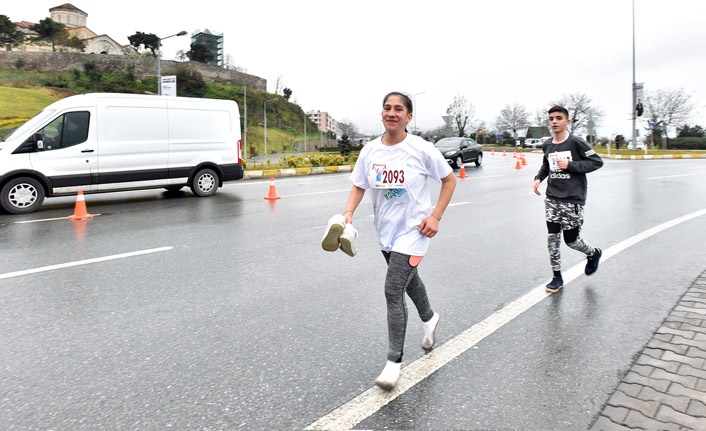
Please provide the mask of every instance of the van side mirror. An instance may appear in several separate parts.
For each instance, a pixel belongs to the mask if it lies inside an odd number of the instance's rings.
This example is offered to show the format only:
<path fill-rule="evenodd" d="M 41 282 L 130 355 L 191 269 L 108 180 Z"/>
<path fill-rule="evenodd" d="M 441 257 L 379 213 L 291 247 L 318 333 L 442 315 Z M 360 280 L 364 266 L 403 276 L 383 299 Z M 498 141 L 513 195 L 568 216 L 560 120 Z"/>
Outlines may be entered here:
<path fill-rule="evenodd" d="M 35 146 L 37 150 L 43 150 L 44 148 L 43 139 L 43 135 L 40 133 L 35 133 L 33 139 Z"/>

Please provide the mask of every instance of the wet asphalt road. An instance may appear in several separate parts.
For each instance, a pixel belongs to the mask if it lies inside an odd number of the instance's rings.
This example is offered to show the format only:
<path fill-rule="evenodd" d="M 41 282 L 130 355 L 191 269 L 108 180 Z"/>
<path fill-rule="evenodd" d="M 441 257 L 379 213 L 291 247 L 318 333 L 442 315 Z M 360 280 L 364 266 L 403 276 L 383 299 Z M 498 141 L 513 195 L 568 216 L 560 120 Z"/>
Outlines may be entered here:
<path fill-rule="evenodd" d="M 279 201 L 266 201 L 268 181 L 230 182 L 212 198 L 196 198 L 186 189 L 174 195 L 158 190 L 86 196 L 89 212 L 102 214 L 85 223 L 62 220 L 20 224 L 14 222 L 62 217 L 73 213 L 73 198 L 49 199 L 37 213 L 24 216 L 0 215 L 0 274 L 160 247 L 173 247 L 166 251 L 0 279 L 0 429 L 302 429 L 370 388 L 385 362 L 386 336 L 383 284 L 385 263 L 377 248 L 369 196 L 364 199 L 353 221 L 360 232 L 357 257 L 321 251 L 319 241 L 329 215 L 343 210 L 350 185 L 347 173 L 276 179 Z M 356 429 L 394 429 L 585 430 L 638 352 L 697 275 L 706 268 L 706 216 L 700 216 L 646 239 L 606 261 L 592 278 L 582 276 L 567 284 L 563 292 L 543 300 L 396 399 L 357 424 Z M 487 154 L 483 167 L 466 166 L 468 178 L 461 181 L 420 270 L 434 308 L 442 315 L 437 343 L 441 345 L 550 278 L 542 200 L 530 188 L 541 156 L 530 154 L 527 167 L 516 171 L 514 158 Z M 607 161 L 602 169 L 590 175 L 584 239 L 604 250 L 645 230 L 706 207 L 706 160 Z M 424 355 L 419 346 L 423 333 L 417 315 L 411 310 L 403 367 Z M 583 263 L 584 257 L 563 245 L 564 268 Z"/>

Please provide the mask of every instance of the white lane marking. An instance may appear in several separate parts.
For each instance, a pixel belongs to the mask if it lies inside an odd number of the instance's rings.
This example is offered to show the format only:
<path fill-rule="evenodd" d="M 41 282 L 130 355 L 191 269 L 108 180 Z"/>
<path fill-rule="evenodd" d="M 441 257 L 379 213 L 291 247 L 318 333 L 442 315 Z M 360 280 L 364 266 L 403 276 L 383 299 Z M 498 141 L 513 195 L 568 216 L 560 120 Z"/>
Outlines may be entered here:
<path fill-rule="evenodd" d="M 305 430 L 350 430 L 359 423 L 389 403 L 491 334 L 551 294 L 546 293 L 544 283 L 534 288 L 524 295 L 442 345 L 423 357 L 413 362 L 404 368 L 397 386 L 392 392 L 385 392 L 375 386 L 308 426 Z M 637 234 L 603 251 L 601 261 L 603 262 L 641 241 L 679 224 L 706 214 L 706 208 L 661 224 Z M 563 275 L 565 285 L 582 275 L 586 264 L 580 263 L 568 270 Z"/>
<path fill-rule="evenodd" d="M 679 174 L 677 175 L 661 176 L 646 178 L 649 180 L 661 179 L 668 178 L 682 177 L 689 176 L 694 176 L 697 174 Z"/>
<path fill-rule="evenodd" d="M 143 250 L 89 259 L 42 267 L 32 269 L 0 274 L 0 279 L 6 279 L 26 275 L 67 268 L 95 263 L 130 257 L 165 251 L 174 249 L 172 246 L 163 247 Z"/>
<path fill-rule="evenodd" d="M 477 179 L 483 179 L 494 178 L 503 177 L 506 175 L 492 175 L 488 176 L 484 176 L 476 177 L 470 176 L 465 179 L 472 179 L 470 180 Z"/>
<path fill-rule="evenodd" d="M 462 205 L 471 204 L 471 202 L 459 202 L 457 203 L 452 203 L 448 204 L 447 208 L 450 207 L 458 206 Z"/>
<path fill-rule="evenodd" d="M 346 192 L 350 192 L 350 188 L 346 189 L 336 190 L 334 190 L 319 192 L 315 192 L 298 194 L 282 195 L 282 197 L 295 197 L 304 196 L 317 195 L 335 193 Z"/>
<path fill-rule="evenodd" d="M 34 220 L 33 220 L 13 222 L 15 224 L 23 224 L 34 223 L 51 221 L 62 220 L 68 220 L 68 217 L 60 217 L 58 218 L 53 218 Z M 99 216 L 102 214 L 93 214 L 94 218 L 95 216 Z"/>

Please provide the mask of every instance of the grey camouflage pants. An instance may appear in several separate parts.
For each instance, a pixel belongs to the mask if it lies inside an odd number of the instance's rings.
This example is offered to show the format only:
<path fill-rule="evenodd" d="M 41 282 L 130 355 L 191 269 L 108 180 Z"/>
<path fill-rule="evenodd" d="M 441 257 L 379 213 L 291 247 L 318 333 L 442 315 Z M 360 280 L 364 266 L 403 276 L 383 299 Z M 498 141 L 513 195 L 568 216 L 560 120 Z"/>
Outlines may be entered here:
<path fill-rule="evenodd" d="M 561 258 L 560 254 L 561 236 L 563 231 L 565 243 L 571 248 L 590 256 L 594 254 L 595 249 L 583 240 L 580 236 L 580 229 L 583 223 L 584 211 L 584 205 L 558 201 L 550 198 L 545 198 L 545 212 L 547 224 L 549 230 L 547 243 L 550 259 L 550 263 L 553 271 L 561 271 Z"/>

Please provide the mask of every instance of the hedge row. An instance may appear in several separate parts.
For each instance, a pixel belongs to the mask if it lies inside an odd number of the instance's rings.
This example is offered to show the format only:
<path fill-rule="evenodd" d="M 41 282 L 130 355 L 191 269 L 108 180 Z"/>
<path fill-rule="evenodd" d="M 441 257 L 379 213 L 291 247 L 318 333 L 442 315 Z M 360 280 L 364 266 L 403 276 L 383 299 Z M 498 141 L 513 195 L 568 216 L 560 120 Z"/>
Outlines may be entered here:
<path fill-rule="evenodd" d="M 686 138 L 674 138 L 668 140 L 667 148 L 671 150 L 680 149 L 706 150 L 706 137 L 690 137 Z M 655 141 L 656 145 L 662 142 Z"/>

